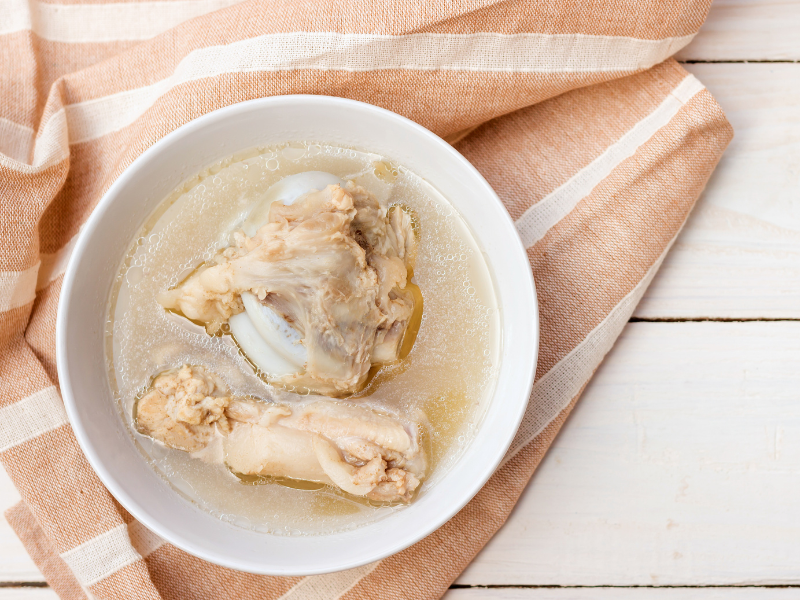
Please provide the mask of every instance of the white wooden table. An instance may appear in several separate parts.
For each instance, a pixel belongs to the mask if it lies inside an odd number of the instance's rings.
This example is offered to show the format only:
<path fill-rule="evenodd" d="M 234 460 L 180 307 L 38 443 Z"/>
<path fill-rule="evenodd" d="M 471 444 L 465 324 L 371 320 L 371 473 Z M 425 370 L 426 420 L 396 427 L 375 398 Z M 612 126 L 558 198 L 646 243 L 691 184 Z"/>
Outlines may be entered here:
<path fill-rule="evenodd" d="M 460 578 L 445 600 L 689 599 L 778 600 L 800 597 L 800 62 L 800 0 L 717 0 L 700 34 L 678 57 L 715 95 L 735 128 L 735 137 L 685 229 L 612 353 L 606 359 L 530 484 L 509 521 Z M 4 520 L 0 520 L 0 600 L 55 600 L 54 595 Z M 0 509 L 14 504 L 19 496 L 0 470 Z"/>

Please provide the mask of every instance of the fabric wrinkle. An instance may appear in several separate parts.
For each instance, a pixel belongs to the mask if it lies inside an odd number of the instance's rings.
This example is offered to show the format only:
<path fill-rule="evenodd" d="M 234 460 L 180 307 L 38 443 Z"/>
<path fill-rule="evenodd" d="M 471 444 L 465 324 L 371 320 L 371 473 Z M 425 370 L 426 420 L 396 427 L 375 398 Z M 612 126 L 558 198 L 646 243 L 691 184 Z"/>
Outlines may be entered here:
<path fill-rule="evenodd" d="M 439 598 L 502 524 L 655 274 L 731 138 L 732 130 L 710 93 L 669 56 L 689 42 L 705 19 L 711 0 L 691 0 L 681 7 L 653 0 L 544 6 L 525 0 L 462 2 L 427 5 L 334 0 L 314 3 L 221 0 L 134 2 L 64 0 L 63 4 L 0 0 L 10 17 L 0 25 L 0 50 L 7 59 L 0 74 L 0 314 L 5 326 L 0 333 L 0 458 L 23 499 L 6 516 L 51 587 L 62 598 L 198 600 L 221 597 L 274 600 L 407 599 L 411 580 L 416 598 Z M 163 136 L 200 115 L 235 102 L 272 95 L 297 93 L 334 94 L 378 105 L 416 121 L 452 142 L 492 185 L 523 234 L 540 301 L 540 358 L 529 412 L 506 459 L 478 495 L 447 524 L 412 547 L 373 564 L 328 576 L 286 578 L 251 575 L 208 564 L 172 546 L 132 519 L 103 486 L 84 457 L 68 423 L 55 378 L 55 323 L 61 280 L 80 229 L 107 188 L 135 158 Z"/>

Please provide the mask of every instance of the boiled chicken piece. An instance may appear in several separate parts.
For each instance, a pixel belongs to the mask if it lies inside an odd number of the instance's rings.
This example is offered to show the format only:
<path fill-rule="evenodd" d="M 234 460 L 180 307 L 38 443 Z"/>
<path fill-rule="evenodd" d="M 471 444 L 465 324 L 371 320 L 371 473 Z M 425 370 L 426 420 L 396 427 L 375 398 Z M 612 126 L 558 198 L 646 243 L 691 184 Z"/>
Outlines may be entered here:
<path fill-rule="evenodd" d="M 253 330 L 275 326 L 268 313 L 258 316 L 257 302 L 287 322 L 298 335 L 292 346 L 302 345 L 302 351 L 292 352 L 294 347 L 272 348 L 283 362 L 265 353 L 263 358 L 281 366 L 266 374 L 279 383 L 326 395 L 339 396 L 355 392 L 365 382 L 372 364 L 396 360 L 416 301 L 407 287 L 407 276 L 415 261 L 416 243 L 411 217 L 398 206 L 388 210 L 364 189 L 350 182 L 346 186 L 330 185 L 323 190 L 307 194 L 288 206 L 276 201 L 270 205 L 268 220 L 252 238 L 240 231 L 234 235 L 235 243 L 177 287 L 158 296 L 163 307 L 176 310 L 191 319 L 203 322 L 210 333 L 215 333 L 225 322 L 257 352 Z M 246 309 L 253 326 L 234 318 Z M 292 372 L 300 360 L 304 360 L 302 371 Z"/>
<path fill-rule="evenodd" d="M 418 438 L 418 426 L 374 411 L 365 407 L 319 398 L 291 405 L 231 397 L 218 377 L 202 367 L 184 365 L 180 368 L 166 371 L 155 378 L 152 390 L 140 399 L 137 409 L 137 425 L 140 432 L 150 436 L 173 448 L 198 453 L 211 444 L 217 434 L 221 435 L 224 460 L 232 471 L 246 475 L 275 476 L 323 483 L 336 486 L 349 493 L 382 501 L 409 501 L 426 470 L 426 460 Z"/>
<path fill-rule="evenodd" d="M 140 432 L 159 440 L 168 446 L 194 453 L 205 447 L 215 437 L 217 429 L 224 432 L 229 432 L 228 422 L 224 412 L 230 401 L 227 387 L 216 374 L 202 367 L 186 365 L 163 372 L 154 379 L 152 387 L 137 403 L 135 417 Z"/>
<path fill-rule="evenodd" d="M 266 375 L 274 378 L 298 373 L 302 371 L 307 360 L 307 351 L 301 342 L 302 336 L 280 315 L 249 292 L 242 292 L 244 311 L 229 318 L 230 330 L 239 345 L 253 363 Z M 337 184 L 344 186 L 345 182 L 333 174 L 319 171 L 307 171 L 285 177 L 270 187 L 263 198 L 253 205 L 242 226 L 244 233 L 251 237 L 268 221 L 270 207 L 275 201 L 289 206 L 310 192 L 324 189 L 328 185 Z"/>
<path fill-rule="evenodd" d="M 241 227 L 248 237 L 253 237 L 260 228 L 268 222 L 270 208 L 273 202 L 279 202 L 285 205 L 290 205 L 310 192 L 324 189 L 329 185 L 337 184 L 343 187 L 347 184 L 341 179 L 330 173 L 319 171 L 307 171 L 285 177 L 270 187 L 263 198 L 252 207 Z"/>

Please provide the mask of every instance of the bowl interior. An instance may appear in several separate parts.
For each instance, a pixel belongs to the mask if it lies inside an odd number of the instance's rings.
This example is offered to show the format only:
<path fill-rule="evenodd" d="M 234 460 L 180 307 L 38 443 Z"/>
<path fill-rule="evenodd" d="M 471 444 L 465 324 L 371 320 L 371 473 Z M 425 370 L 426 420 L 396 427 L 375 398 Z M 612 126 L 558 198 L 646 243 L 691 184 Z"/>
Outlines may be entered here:
<path fill-rule="evenodd" d="M 488 184 L 460 154 L 431 132 L 393 113 L 355 101 L 315 96 L 283 96 L 250 101 L 215 111 L 176 130 L 141 155 L 114 183 L 91 216 L 78 240 L 62 287 L 57 330 L 58 369 L 65 405 L 77 438 L 88 459 L 110 492 L 144 525 L 181 549 L 220 565 L 256 573 L 283 575 L 308 575 L 356 567 L 400 551 L 437 529 L 473 497 L 493 472 L 511 442 L 526 407 L 535 368 L 538 343 L 537 305 L 529 263 L 510 217 Z M 286 537 L 245 530 L 211 516 L 176 493 L 143 459 L 118 412 L 108 384 L 104 356 L 104 329 L 108 296 L 123 255 L 146 218 L 177 185 L 205 167 L 237 151 L 257 146 L 314 139 L 335 141 L 338 145 L 358 147 L 381 154 L 407 167 L 430 182 L 454 205 L 472 230 L 494 277 L 501 317 L 502 341 L 497 385 L 479 430 L 461 457 L 430 490 L 405 509 L 357 529 L 320 536 Z"/>

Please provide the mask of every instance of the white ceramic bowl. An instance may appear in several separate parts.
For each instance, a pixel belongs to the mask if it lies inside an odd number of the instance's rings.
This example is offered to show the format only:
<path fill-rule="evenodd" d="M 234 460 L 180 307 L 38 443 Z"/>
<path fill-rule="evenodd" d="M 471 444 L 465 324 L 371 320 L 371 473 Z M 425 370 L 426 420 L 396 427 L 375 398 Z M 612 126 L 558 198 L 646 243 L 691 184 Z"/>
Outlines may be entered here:
<path fill-rule="evenodd" d="M 527 405 L 537 357 L 538 327 L 536 296 L 528 260 L 511 219 L 488 183 L 455 149 L 428 130 L 394 113 L 360 102 L 320 96 L 284 96 L 254 100 L 226 107 L 194 120 L 160 140 L 135 160 L 106 193 L 89 219 L 75 247 L 61 291 L 57 329 L 58 372 L 67 412 L 80 446 L 105 486 L 136 519 L 172 544 L 203 559 L 238 570 L 275 575 L 308 575 L 347 569 L 378 560 L 406 548 L 440 527 L 468 502 L 490 477 L 513 439 Z M 433 184 L 459 210 L 484 252 L 495 281 L 502 326 L 499 376 L 494 394 L 475 438 L 447 474 L 407 508 L 358 529 L 326 535 L 290 537 L 253 532 L 219 520 L 198 508 L 172 489 L 140 455 L 111 395 L 104 356 L 104 324 L 111 285 L 130 242 L 152 211 L 183 179 L 239 150 L 289 141 L 323 140 L 376 152 L 404 165 Z"/>

